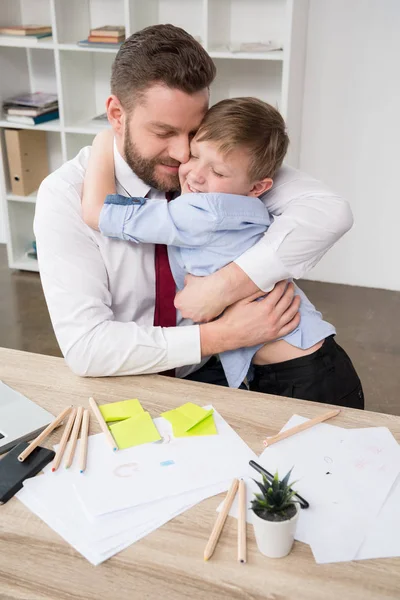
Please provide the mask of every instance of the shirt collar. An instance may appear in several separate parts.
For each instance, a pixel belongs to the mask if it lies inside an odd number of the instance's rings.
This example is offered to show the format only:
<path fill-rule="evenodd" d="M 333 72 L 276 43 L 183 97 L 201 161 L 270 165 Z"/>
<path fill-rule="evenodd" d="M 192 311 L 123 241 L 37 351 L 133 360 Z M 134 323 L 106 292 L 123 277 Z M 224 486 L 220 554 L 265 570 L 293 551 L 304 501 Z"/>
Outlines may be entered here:
<path fill-rule="evenodd" d="M 124 188 L 123 193 L 128 192 L 130 196 L 137 197 L 146 197 L 152 189 L 152 188 L 140 179 L 132 170 L 118 151 L 115 140 L 114 141 L 114 160 L 115 176 L 118 183 Z"/>

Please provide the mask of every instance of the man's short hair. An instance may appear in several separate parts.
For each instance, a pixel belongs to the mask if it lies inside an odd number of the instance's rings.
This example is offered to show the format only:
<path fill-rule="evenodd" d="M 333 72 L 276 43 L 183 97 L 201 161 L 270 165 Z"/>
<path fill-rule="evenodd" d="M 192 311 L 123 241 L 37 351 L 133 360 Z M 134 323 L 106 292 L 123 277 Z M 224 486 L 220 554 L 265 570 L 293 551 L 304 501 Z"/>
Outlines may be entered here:
<path fill-rule="evenodd" d="M 227 154 L 238 147 L 248 149 L 250 156 L 249 178 L 253 180 L 260 180 L 266 178 L 273 178 L 276 172 L 281 166 L 289 144 L 289 140 L 284 120 L 280 113 L 272 106 L 258 99 L 250 97 L 243 97 L 223 100 L 211 107 L 205 116 L 196 135 L 196 141 L 211 141 L 216 142 L 221 152 Z"/>
<path fill-rule="evenodd" d="M 145 28 L 133 34 L 125 40 L 118 52 L 112 67 L 111 84 L 111 93 L 117 96 L 124 109 L 129 111 L 140 97 L 151 85 L 160 84 L 192 94 L 210 86 L 216 75 L 216 68 L 212 60 L 205 50 L 192 36 L 182 29 L 169 24 L 162 24 Z"/>

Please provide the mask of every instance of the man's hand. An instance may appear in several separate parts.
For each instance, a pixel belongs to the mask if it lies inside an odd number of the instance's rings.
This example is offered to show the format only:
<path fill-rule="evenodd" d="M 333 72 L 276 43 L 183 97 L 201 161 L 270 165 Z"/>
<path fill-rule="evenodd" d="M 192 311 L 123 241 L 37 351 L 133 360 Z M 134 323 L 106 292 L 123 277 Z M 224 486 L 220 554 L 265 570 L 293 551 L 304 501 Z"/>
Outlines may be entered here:
<path fill-rule="evenodd" d="M 183 317 L 191 319 L 196 323 L 203 323 L 211 321 L 221 314 L 226 308 L 237 301 L 250 296 L 260 290 L 239 266 L 234 263 L 230 264 L 210 275 L 203 277 L 198 277 L 191 275 L 187 275 L 185 279 L 185 286 L 183 290 L 177 293 L 175 300 L 175 307 L 180 310 Z"/>
<path fill-rule="evenodd" d="M 250 297 L 235 303 L 227 309 L 220 319 L 200 326 L 201 349 L 203 357 L 228 350 L 232 350 L 264 343 L 268 343 L 286 335 L 295 329 L 300 323 L 299 307 L 300 303 L 300 297 L 294 295 L 294 287 L 292 283 L 287 286 L 287 282 L 279 282 L 268 296 L 256 302 L 265 292 L 258 292 Z"/>

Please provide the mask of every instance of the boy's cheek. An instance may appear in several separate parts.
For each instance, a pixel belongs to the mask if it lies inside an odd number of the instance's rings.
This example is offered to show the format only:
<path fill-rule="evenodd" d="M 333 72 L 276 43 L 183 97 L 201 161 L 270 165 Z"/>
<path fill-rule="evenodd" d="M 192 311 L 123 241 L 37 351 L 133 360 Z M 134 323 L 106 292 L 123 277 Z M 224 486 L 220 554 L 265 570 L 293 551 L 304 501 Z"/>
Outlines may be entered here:
<path fill-rule="evenodd" d="M 181 164 L 179 168 L 179 177 L 181 185 L 182 185 L 183 182 L 186 181 L 187 176 L 190 169 L 188 168 L 187 163 L 185 164 Z"/>

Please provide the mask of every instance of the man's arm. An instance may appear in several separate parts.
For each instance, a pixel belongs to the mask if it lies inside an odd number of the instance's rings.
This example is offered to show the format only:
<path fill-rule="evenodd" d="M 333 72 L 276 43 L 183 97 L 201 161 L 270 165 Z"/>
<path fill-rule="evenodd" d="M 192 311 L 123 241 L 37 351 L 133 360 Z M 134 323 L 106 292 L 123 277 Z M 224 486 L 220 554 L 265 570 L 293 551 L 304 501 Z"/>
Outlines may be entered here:
<path fill-rule="evenodd" d="M 158 372 L 185 365 L 199 363 L 201 357 L 199 326 L 177 327 L 168 329 L 125 322 L 116 321 L 113 311 L 113 300 L 109 287 L 109 275 L 96 238 L 99 234 L 91 233 L 81 218 L 80 198 L 75 188 L 66 184 L 61 186 L 50 176 L 39 188 L 34 227 L 37 241 L 39 262 L 42 283 L 54 330 L 62 352 L 70 368 L 78 375 L 92 376 L 126 375 Z M 127 254 L 125 262 L 117 267 L 126 269 L 126 277 L 131 276 L 132 270 L 128 263 L 131 256 Z"/>
<path fill-rule="evenodd" d="M 277 281 L 292 277 L 297 278 L 301 277 L 315 265 L 335 242 L 351 228 L 353 221 L 351 210 L 347 202 L 321 183 L 308 177 L 289 167 L 281 167 L 282 174 L 271 191 L 266 194 L 264 202 L 276 219 L 260 241 L 232 263 L 216 273 L 204 278 L 187 277 L 187 284 L 183 290 L 176 295 L 175 304 L 184 317 L 200 322 L 209 321 L 222 312 L 226 306 L 259 290 L 269 291 Z"/>

